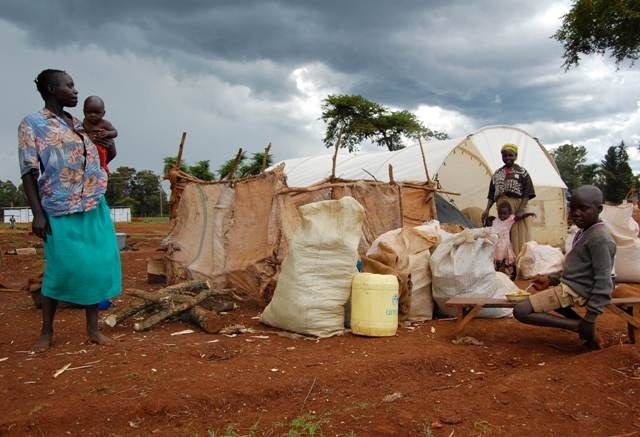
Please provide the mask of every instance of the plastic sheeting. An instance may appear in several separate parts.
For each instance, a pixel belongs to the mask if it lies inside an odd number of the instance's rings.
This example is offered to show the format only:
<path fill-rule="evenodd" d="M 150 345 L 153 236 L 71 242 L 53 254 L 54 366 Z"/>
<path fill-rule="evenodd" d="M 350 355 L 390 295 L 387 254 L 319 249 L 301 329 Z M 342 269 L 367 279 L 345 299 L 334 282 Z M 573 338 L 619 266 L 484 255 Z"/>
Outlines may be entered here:
<path fill-rule="evenodd" d="M 477 130 L 464 137 L 442 141 L 431 141 L 423 143 L 430 176 L 439 181 L 444 190 L 461 194 L 443 196 L 460 210 L 472 207 L 484 209 L 491 175 L 503 164 L 501 158 L 501 146 L 507 142 L 519 145 L 518 163 L 529 171 L 538 196 L 529 203 L 529 209 L 538 216 L 530 222 L 532 238 L 541 243 L 562 247 L 566 236 L 566 217 L 565 186 L 549 154 L 538 140 L 519 128 L 508 126 L 492 126 Z M 426 179 L 421 153 L 417 143 L 398 151 L 380 152 L 339 153 L 337 161 L 336 177 L 346 179 L 371 179 L 371 174 L 379 181 L 388 181 L 388 165 L 393 164 L 394 178 L 399 181 L 413 181 Z M 331 168 L 331 153 L 321 155 L 284 161 L 288 186 L 308 186 L 329 177 Z"/>

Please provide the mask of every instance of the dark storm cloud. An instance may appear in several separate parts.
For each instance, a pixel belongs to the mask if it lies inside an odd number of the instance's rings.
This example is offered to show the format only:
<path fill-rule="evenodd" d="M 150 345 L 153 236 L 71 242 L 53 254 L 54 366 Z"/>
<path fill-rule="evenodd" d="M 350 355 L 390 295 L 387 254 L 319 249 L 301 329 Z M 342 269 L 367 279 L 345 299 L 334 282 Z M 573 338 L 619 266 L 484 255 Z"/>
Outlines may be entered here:
<path fill-rule="evenodd" d="M 210 158 L 211 133 L 222 149 L 218 158 L 233 154 L 238 141 L 258 144 L 266 138 L 280 144 L 282 158 L 321 151 L 322 125 L 317 119 L 322 97 L 330 92 L 356 93 L 395 107 L 421 111 L 426 124 L 443 126 L 455 136 L 487 124 L 520 124 L 551 145 L 566 141 L 587 142 L 595 151 L 623 138 L 640 142 L 640 112 L 637 104 L 640 82 L 634 69 L 617 72 L 606 59 L 585 59 L 579 69 L 563 73 L 560 44 L 550 38 L 560 24 L 559 17 L 569 8 L 569 0 L 410 1 L 406 0 L 279 1 L 141 0 L 132 1 L 64 0 L 5 0 L 0 11 L 0 45 L 25 58 L 11 67 L 11 75 L 21 80 L 28 67 L 31 74 L 46 64 L 70 69 L 86 91 L 97 89 L 118 106 L 111 113 L 124 121 L 135 120 L 142 104 L 166 131 L 153 133 L 156 144 L 181 126 L 192 129 L 193 151 L 201 159 Z M 132 122 L 123 141 L 136 144 L 148 141 L 149 132 Z M 142 151 L 125 150 L 121 156 L 134 163 L 143 162 Z M 15 135 L 13 126 L 0 126 L 0 139 L 7 141 Z M 25 102 L 23 89 L 12 91 L 14 101 Z"/>
<path fill-rule="evenodd" d="M 31 1 L 12 0 L 3 7 L 2 17 L 28 30 L 32 44 L 51 47 L 94 44 L 111 51 L 156 56 L 170 60 L 177 72 L 213 73 L 230 83 L 246 85 L 255 92 L 278 96 L 290 89 L 286 72 L 304 63 L 320 62 L 339 72 L 359 77 L 350 90 L 398 107 L 410 107 L 426 102 L 468 113 L 479 119 L 502 119 L 506 122 L 526 121 L 550 108 L 541 102 L 548 90 L 543 86 L 523 86 L 521 80 L 553 64 L 559 69 L 560 62 L 559 49 L 540 28 L 527 28 L 526 21 L 552 3 L 521 1 L 496 2 L 430 1 L 322 1 L 318 2 L 274 1 L 215 2 L 201 1 Z M 271 61 L 271 68 L 252 68 L 253 62 Z M 492 104 L 499 93 L 503 104 Z M 246 63 L 246 68 L 238 68 L 238 63 Z"/>

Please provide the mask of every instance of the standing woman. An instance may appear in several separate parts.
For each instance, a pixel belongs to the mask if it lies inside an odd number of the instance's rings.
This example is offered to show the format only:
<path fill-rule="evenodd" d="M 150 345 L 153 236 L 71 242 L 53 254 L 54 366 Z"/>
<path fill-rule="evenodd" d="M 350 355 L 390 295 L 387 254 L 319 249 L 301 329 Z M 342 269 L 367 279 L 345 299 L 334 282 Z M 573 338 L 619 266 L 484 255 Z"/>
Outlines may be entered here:
<path fill-rule="evenodd" d="M 41 72 L 35 81 L 38 90 L 44 101 L 44 109 L 26 116 L 20 124 L 18 133 L 19 161 L 24 189 L 33 214 L 32 232 L 44 240 L 45 267 L 42 288 L 42 328 L 40 337 L 34 347 L 34 351 L 44 351 L 52 345 L 54 317 L 59 299 L 65 301 L 85 306 L 87 333 L 91 341 L 101 344 L 108 344 L 111 340 L 97 329 L 98 303 L 121 294 L 121 266 L 114 228 L 104 196 L 107 185 L 107 175 L 101 167 L 96 147 L 81 129 L 83 123 L 65 111 L 63 107 L 75 107 L 79 99 L 72 78 L 64 71 L 48 69 Z"/>
<path fill-rule="evenodd" d="M 483 224 L 489 214 L 489 210 L 494 203 L 500 203 L 504 201 L 510 204 L 516 216 L 516 221 L 510 230 L 510 238 L 515 254 L 519 254 L 521 249 L 529 239 L 529 226 L 525 216 L 528 201 L 536 196 L 532 181 L 527 171 L 516 163 L 518 152 L 518 146 L 514 144 L 504 144 L 501 150 L 502 160 L 504 165 L 495 172 L 491 179 L 488 195 L 488 202 L 485 210 L 482 215 Z"/>

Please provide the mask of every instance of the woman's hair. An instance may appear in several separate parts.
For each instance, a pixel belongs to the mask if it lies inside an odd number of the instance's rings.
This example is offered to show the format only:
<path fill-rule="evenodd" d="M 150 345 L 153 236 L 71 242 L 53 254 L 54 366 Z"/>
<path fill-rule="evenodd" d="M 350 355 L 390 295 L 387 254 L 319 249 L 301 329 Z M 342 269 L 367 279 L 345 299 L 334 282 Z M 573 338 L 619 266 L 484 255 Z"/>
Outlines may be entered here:
<path fill-rule="evenodd" d="M 46 69 L 39 73 L 37 77 L 34 81 L 36 85 L 38 91 L 44 100 L 46 98 L 49 92 L 49 87 L 56 86 L 59 82 L 59 77 L 63 74 L 68 74 L 62 70 L 50 69 Z"/>
<path fill-rule="evenodd" d="M 502 209 L 507 209 L 510 214 L 512 212 L 512 208 L 510 203 L 502 201 L 504 202 L 500 202 L 497 207 L 498 211 Z"/>

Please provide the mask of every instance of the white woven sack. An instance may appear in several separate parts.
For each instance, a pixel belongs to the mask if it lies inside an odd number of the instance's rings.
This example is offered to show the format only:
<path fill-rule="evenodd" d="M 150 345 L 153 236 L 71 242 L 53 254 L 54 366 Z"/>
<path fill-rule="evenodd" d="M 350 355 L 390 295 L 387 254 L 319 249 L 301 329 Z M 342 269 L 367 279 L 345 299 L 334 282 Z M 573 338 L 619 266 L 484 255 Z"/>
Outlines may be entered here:
<path fill-rule="evenodd" d="M 298 209 L 302 220 L 289 243 L 288 255 L 283 262 L 277 286 L 272 299 L 261 315 L 261 321 L 267 325 L 303 334 L 325 337 L 340 334 L 344 331 L 344 306 L 350 295 L 352 279 L 355 273 L 355 266 L 358 256 L 358 245 L 362 235 L 362 226 L 364 218 L 364 209 L 353 197 L 345 197 L 339 200 L 320 201 L 302 206 Z"/>
<path fill-rule="evenodd" d="M 634 244 L 638 237 L 639 227 L 637 223 L 632 217 L 633 211 L 633 204 L 629 203 L 625 203 L 616 206 L 612 205 L 604 205 L 602 213 L 600 215 L 601 220 L 606 223 L 618 247 L 626 245 Z"/>
<path fill-rule="evenodd" d="M 451 317 L 455 316 L 455 311 L 445 306 L 446 301 L 453 297 L 464 297 L 493 298 L 501 289 L 498 282 L 493 262 L 493 251 L 497 236 L 487 228 L 466 229 L 459 233 L 453 235 L 440 243 L 431 256 L 430 264 L 432 275 L 432 291 L 433 297 L 441 313 Z M 511 311 L 502 309 L 484 309 L 479 312 L 479 317 L 503 317 Z"/>
<path fill-rule="evenodd" d="M 534 241 L 528 241 L 518 254 L 516 263 L 519 276 L 525 279 L 530 279 L 538 275 L 555 275 L 561 273 L 563 269 L 564 255 L 560 249 L 547 245 L 542 245 Z"/>
<path fill-rule="evenodd" d="M 640 283 L 640 240 L 636 239 L 630 244 L 622 246 L 617 246 L 614 264 L 614 270 L 617 282 L 625 282 Z"/>

